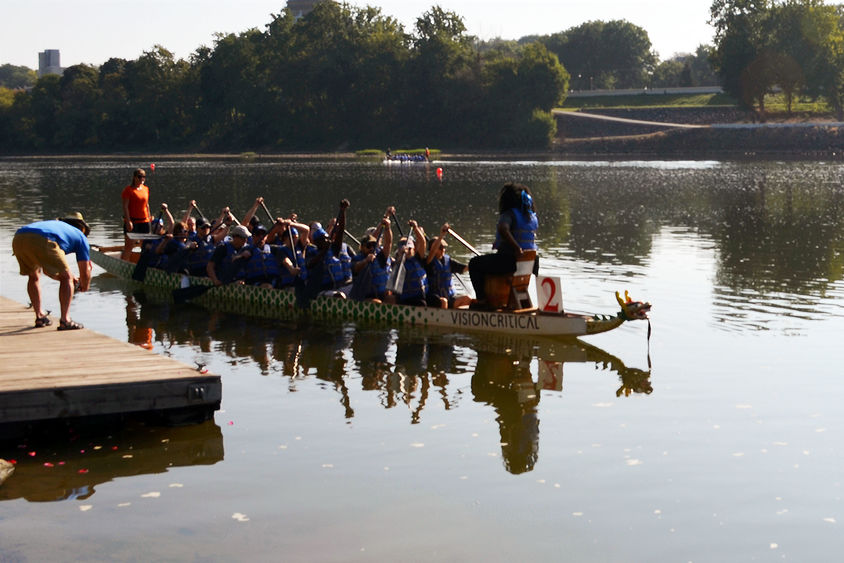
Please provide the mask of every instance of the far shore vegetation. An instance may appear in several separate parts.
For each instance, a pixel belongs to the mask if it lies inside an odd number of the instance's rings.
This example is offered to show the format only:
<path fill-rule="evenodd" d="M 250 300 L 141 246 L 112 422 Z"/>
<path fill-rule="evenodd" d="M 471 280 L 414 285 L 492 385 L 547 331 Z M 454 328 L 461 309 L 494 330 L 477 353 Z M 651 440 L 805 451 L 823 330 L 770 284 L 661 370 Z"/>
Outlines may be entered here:
<path fill-rule="evenodd" d="M 514 40 L 481 40 L 468 34 L 461 16 L 436 5 L 419 17 L 411 31 L 376 7 L 322 1 L 301 20 L 285 9 L 264 26 L 237 33 L 218 34 L 212 47 L 200 46 L 186 59 L 178 59 L 161 44 L 132 61 L 113 57 L 99 66 L 80 64 L 65 68 L 62 75 L 36 76 L 33 70 L 0 63 L 0 153 L 7 155 L 142 152 L 258 154 L 320 151 L 350 154 L 365 147 L 461 147 L 480 150 L 541 150 L 550 148 L 558 137 L 554 110 L 667 107 L 704 108 L 735 107 L 754 119 L 844 119 L 844 8 L 817 0 L 712 0 L 709 22 L 715 30 L 714 43 L 662 59 L 654 52 L 646 30 L 624 20 L 591 21 L 548 35 L 533 35 Z M 662 88 L 720 86 L 724 95 L 653 95 Z M 567 98 L 571 90 L 648 90 L 648 95 Z"/>

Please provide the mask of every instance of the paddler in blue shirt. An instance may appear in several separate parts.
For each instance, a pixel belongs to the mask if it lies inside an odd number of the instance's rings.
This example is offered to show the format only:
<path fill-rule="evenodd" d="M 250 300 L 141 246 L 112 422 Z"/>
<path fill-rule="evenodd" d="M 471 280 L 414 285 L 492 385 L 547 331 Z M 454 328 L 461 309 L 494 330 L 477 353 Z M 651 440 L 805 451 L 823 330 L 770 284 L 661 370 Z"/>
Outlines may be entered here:
<path fill-rule="evenodd" d="M 412 229 L 413 239 L 404 240 L 400 247 L 400 251 L 404 253 L 403 258 L 398 258 L 395 267 L 404 267 L 404 281 L 401 293 L 396 299 L 399 304 L 421 306 L 427 306 L 426 298 L 428 287 L 427 273 L 425 268 L 427 252 L 426 239 L 424 232 L 414 219 L 408 223 Z M 403 261 L 401 265 L 398 260 Z"/>
<path fill-rule="evenodd" d="M 346 297 L 351 288 L 352 279 L 351 266 L 351 259 L 343 242 L 346 220 L 346 210 L 350 205 L 349 200 L 345 199 L 340 202 L 340 210 L 335 224 L 330 227 L 330 234 L 320 227 L 312 228 L 311 233 L 314 246 L 308 248 L 306 259 L 308 292 L 310 296 L 327 291 L 338 297 Z"/>
<path fill-rule="evenodd" d="M 390 256 L 392 249 L 392 234 L 390 218 L 385 214 L 380 225 L 372 234 L 365 235 L 361 240 L 361 250 L 352 260 L 352 270 L 354 275 L 353 288 L 350 296 L 354 299 L 365 300 L 383 301 L 387 296 L 387 282 L 390 276 L 392 260 Z M 384 243 L 379 245 L 379 239 Z"/>
<path fill-rule="evenodd" d="M 469 270 L 467 265 L 451 258 L 446 252 L 448 245 L 445 238 L 450 228 L 450 224 L 444 223 L 441 228 L 439 236 L 431 242 L 426 260 L 426 265 L 428 277 L 428 290 L 427 301 L 429 306 L 444 308 L 458 308 L 470 304 L 471 298 L 466 295 L 456 296 L 452 282 L 453 274 L 465 273 Z"/>

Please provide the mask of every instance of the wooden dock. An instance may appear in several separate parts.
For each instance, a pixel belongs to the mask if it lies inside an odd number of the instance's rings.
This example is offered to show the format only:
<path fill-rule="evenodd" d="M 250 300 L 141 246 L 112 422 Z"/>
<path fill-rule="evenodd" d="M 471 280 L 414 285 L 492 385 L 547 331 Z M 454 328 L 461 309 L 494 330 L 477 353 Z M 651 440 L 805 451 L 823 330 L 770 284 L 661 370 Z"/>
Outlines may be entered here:
<path fill-rule="evenodd" d="M 196 369 L 128 343 L 118 341 L 89 329 L 57 332 L 58 316 L 51 316 L 52 326 L 34 329 L 34 314 L 22 304 L 0 297 L 0 405 L 0 424 L 15 424 L 68 418 L 145 413 L 171 414 L 187 420 L 209 419 L 220 406 L 222 388 L 220 376 L 199 373 Z"/>

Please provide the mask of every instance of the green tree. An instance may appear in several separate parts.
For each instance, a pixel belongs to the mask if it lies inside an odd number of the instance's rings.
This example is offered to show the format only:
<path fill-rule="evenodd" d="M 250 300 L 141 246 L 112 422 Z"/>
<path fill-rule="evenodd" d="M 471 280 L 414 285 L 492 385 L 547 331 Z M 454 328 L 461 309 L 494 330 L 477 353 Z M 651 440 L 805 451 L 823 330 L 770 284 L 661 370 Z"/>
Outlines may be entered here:
<path fill-rule="evenodd" d="M 22 108 L 31 122 L 32 141 L 35 149 L 51 149 L 56 147 L 55 135 L 58 128 L 58 119 L 61 113 L 60 76 L 56 75 L 45 75 L 38 80 L 30 93 L 28 101 Z"/>
<path fill-rule="evenodd" d="M 0 87 L 12 89 L 26 88 L 34 85 L 37 79 L 37 73 L 33 70 L 24 66 L 17 66 L 9 64 L 4 64 L 0 66 Z"/>
<path fill-rule="evenodd" d="M 651 43 L 646 30 L 624 20 L 606 21 L 591 21 L 542 39 L 547 48 L 556 55 L 571 75 L 574 88 L 579 90 L 606 88 L 639 88 L 648 85 L 649 73 L 653 71 L 657 61 L 656 56 L 651 49 Z"/>
<path fill-rule="evenodd" d="M 466 33 L 466 28 L 461 16 L 435 5 L 416 20 L 412 51 L 408 65 L 408 88 L 405 98 L 405 110 L 408 115 L 418 116 L 419 121 L 416 125 L 416 139 L 427 144 L 437 139 L 450 139 L 466 143 L 473 136 L 467 124 L 476 123 L 480 115 L 477 105 L 482 97 L 480 62 L 473 48 L 474 38 Z"/>
<path fill-rule="evenodd" d="M 252 29 L 238 35 L 217 35 L 213 49 L 198 71 L 202 96 L 202 107 L 207 121 L 214 126 L 207 132 L 206 142 L 211 146 L 217 145 L 243 148 L 262 141 L 255 138 L 259 129 L 264 87 L 259 72 L 261 42 L 264 34 Z"/>
<path fill-rule="evenodd" d="M 655 68 L 651 80 L 651 88 L 666 88 L 679 86 L 685 65 L 681 58 L 673 58 L 668 60 L 660 62 Z"/>
<path fill-rule="evenodd" d="M 762 52 L 764 45 L 764 22 L 770 7 L 770 0 L 714 0 L 711 6 L 709 23 L 715 28 L 715 44 L 710 60 L 721 80 L 725 92 L 739 100 L 744 107 L 751 108 L 759 90 L 765 92 L 770 84 L 770 78 L 758 71 L 766 69 L 764 61 L 756 61 Z M 759 83 L 749 83 L 748 80 L 759 80 Z"/>
<path fill-rule="evenodd" d="M 98 134 L 101 113 L 100 102 L 102 96 L 99 86 L 99 73 L 97 67 L 81 64 L 65 68 L 59 82 L 59 112 L 56 118 L 56 127 L 54 133 L 54 142 L 59 147 L 77 150 L 82 148 L 95 146 L 99 143 Z"/>

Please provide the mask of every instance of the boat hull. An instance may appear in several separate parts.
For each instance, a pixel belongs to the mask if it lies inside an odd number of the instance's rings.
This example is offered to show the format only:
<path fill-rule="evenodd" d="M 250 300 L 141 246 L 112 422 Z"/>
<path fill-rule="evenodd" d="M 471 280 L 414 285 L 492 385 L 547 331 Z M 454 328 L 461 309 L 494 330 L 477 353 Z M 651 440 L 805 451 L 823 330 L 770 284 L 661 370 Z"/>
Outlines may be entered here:
<path fill-rule="evenodd" d="M 568 314 L 516 313 L 501 311 L 482 311 L 466 309 L 445 309 L 388 304 L 329 297 L 317 297 L 305 308 L 297 307 L 294 291 L 263 288 L 240 284 L 229 284 L 210 289 L 191 301 L 209 308 L 261 317 L 290 320 L 305 316 L 320 320 L 351 320 L 356 322 L 392 326 L 402 325 L 446 328 L 461 332 L 481 332 L 527 336 L 573 337 L 599 333 L 614 329 L 626 321 L 621 314 L 592 316 Z M 154 268 L 148 268 L 142 285 L 167 290 L 173 290 L 190 286 L 213 286 L 209 279 L 165 272 Z M 92 261 L 111 274 L 131 281 L 135 265 L 93 247 L 91 253 Z"/>

